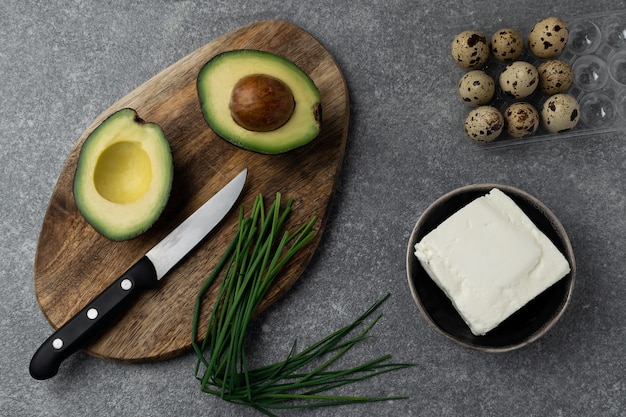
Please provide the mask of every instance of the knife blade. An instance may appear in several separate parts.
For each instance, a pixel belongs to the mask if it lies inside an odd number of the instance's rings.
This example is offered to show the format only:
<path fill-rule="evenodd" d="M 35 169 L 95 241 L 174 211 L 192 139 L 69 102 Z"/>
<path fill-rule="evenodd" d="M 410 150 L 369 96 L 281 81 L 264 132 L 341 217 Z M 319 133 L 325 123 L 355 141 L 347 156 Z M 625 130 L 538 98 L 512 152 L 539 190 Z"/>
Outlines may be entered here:
<path fill-rule="evenodd" d="M 155 288 L 160 280 L 213 229 L 220 223 L 237 201 L 244 187 L 247 175 L 246 168 L 151 249 L 138 261 L 49 337 L 39 348 L 32 357 L 29 370 L 32 377 L 39 380 L 47 379 L 56 375 L 62 362 L 72 354 L 81 348 L 105 328 L 113 323 L 126 308 L 144 291 Z"/>

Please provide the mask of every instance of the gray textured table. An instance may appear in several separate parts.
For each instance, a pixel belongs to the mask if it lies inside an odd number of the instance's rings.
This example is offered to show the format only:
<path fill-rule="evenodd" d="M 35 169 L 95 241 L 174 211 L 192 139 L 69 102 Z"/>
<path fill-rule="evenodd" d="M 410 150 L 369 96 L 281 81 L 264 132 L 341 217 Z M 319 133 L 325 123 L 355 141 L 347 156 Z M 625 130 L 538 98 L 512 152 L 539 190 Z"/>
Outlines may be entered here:
<path fill-rule="evenodd" d="M 237 27 L 259 19 L 281 18 L 302 26 L 323 43 L 335 57 L 348 82 L 351 102 L 351 122 L 344 168 L 323 241 L 306 272 L 287 295 L 259 318 L 253 356 L 260 363 L 281 358 L 296 337 L 302 346 L 351 320 L 383 293 L 393 293 L 383 308 L 384 316 L 360 352 L 369 355 L 391 353 L 396 361 L 416 363 L 416 367 L 383 376 L 348 391 L 378 395 L 409 395 L 407 400 L 289 413 L 282 415 L 489 416 L 626 416 L 626 238 L 626 135 L 622 132 L 479 152 L 461 133 L 458 117 L 462 104 L 449 93 L 453 87 L 447 50 L 455 17 L 469 16 L 480 26 L 558 15 L 565 17 L 626 8 L 625 1 L 555 1 L 540 10 L 531 1 L 475 2 L 397 0 L 371 2 L 229 1 L 3 1 L 0 13 L 0 242 L 0 278 L 1 356 L 0 416 L 100 416 L 123 415 L 160 416 L 218 415 L 256 416 L 256 411 L 231 405 L 201 393 L 193 377 L 194 357 L 191 353 L 160 363 L 135 365 L 108 362 L 80 353 L 67 360 L 57 378 L 38 382 L 28 376 L 29 357 L 52 330 L 37 306 L 33 285 L 33 261 L 40 227 L 52 190 L 70 149 L 89 123 L 108 106 L 152 76 L 209 41 Z M 434 198 L 459 186 L 481 182 L 507 183 L 533 193 L 557 214 L 570 236 L 579 268 L 573 300 L 561 321 L 544 338 L 518 351 L 504 354 L 485 354 L 463 348 L 436 334 L 419 314 L 407 286 L 404 257 L 409 234 L 418 216 Z"/>

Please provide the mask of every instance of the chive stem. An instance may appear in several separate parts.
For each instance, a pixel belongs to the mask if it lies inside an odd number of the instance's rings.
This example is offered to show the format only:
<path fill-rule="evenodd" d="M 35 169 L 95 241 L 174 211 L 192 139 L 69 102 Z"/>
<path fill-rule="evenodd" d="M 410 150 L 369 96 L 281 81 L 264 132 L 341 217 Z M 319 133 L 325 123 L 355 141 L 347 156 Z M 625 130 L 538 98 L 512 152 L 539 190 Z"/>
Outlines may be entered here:
<path fill-rule="evenodd" d="M 399 399 L 405 397 L 371 397 L 326 395 L 329 391 L 350 384 L 363 381 L 382 374 L 403 369 L 413 365 L 390 363 L 391 355 L 385 355 L 364 362 L 359 365 L 341 369 L 337 366 L 340 359 L 357 344 L 369 338 L 369 332 L 380 319 L 380 314 L 365 323 L 388 298 L 388 294 L 377 301 L 354 321 L 298 352 L 294 341 L 284 361 L 250 370 L 245 349 L 246 330 L 256 311 L 282 269 L 315 235 L 316 216 L 299 226 L 294 233 L 282 232 L 293 206 L 293 199 L 288 199 L 283 206 L 281 193 L 277 193 L 274 201 L 267 209 L 262 194 L 256 197 L 249 215 L 245 217 L 243 207 L 239 212 L 237 232 L 224 253 L 199 290 L 195 300 L 192 322 L 192 345 L 197 357 L 194 373 L 202 391 L 236 404 L 247 405 L 268 416 L 276 416 L 271 410 L 322 407 Z M 198 334 L 205 298 L 217 282 L 221 279 L 203 338 Z"/>

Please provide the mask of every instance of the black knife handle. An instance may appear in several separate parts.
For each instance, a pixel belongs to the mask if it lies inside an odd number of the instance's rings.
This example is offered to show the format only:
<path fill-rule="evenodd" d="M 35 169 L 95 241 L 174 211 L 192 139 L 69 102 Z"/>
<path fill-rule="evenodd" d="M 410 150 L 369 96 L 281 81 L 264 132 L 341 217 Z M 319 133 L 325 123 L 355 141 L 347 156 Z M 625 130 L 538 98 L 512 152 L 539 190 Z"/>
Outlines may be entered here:
<path fill-rule="evenodd" d="M 31 361 L 29 370 L 32 377 L 39 380 L 47 379 L 56 375 L 63 360 L 84 346 L 99 333 L 113 322 L 143 290 L 154 288 L 158 282 L 155 269 L 151 261 L 144 256 L 115 281 L 47 339 L 35 353 Z"/>

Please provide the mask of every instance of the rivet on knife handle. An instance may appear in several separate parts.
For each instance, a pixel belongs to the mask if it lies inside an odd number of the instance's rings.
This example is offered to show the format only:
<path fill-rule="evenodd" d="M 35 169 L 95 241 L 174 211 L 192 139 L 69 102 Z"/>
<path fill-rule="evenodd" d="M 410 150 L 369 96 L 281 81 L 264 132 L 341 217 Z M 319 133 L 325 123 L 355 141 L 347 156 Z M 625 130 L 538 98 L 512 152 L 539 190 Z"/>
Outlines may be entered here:
<path fill-rule="evenodd" d="M 29 370 L 32 377 L 41 380 L 51 378 L 57 374 L 60 364 L 69 356 L 84 346 L 96 335 L 102 332 L 143 290 L 154 288 L 158 282 L 154 267 L 148 258 L 144 256 L 125 273 L 93 300 L 86 305 L 82 310 L 50 336 L 35 353 L 31 361 Z"/>

